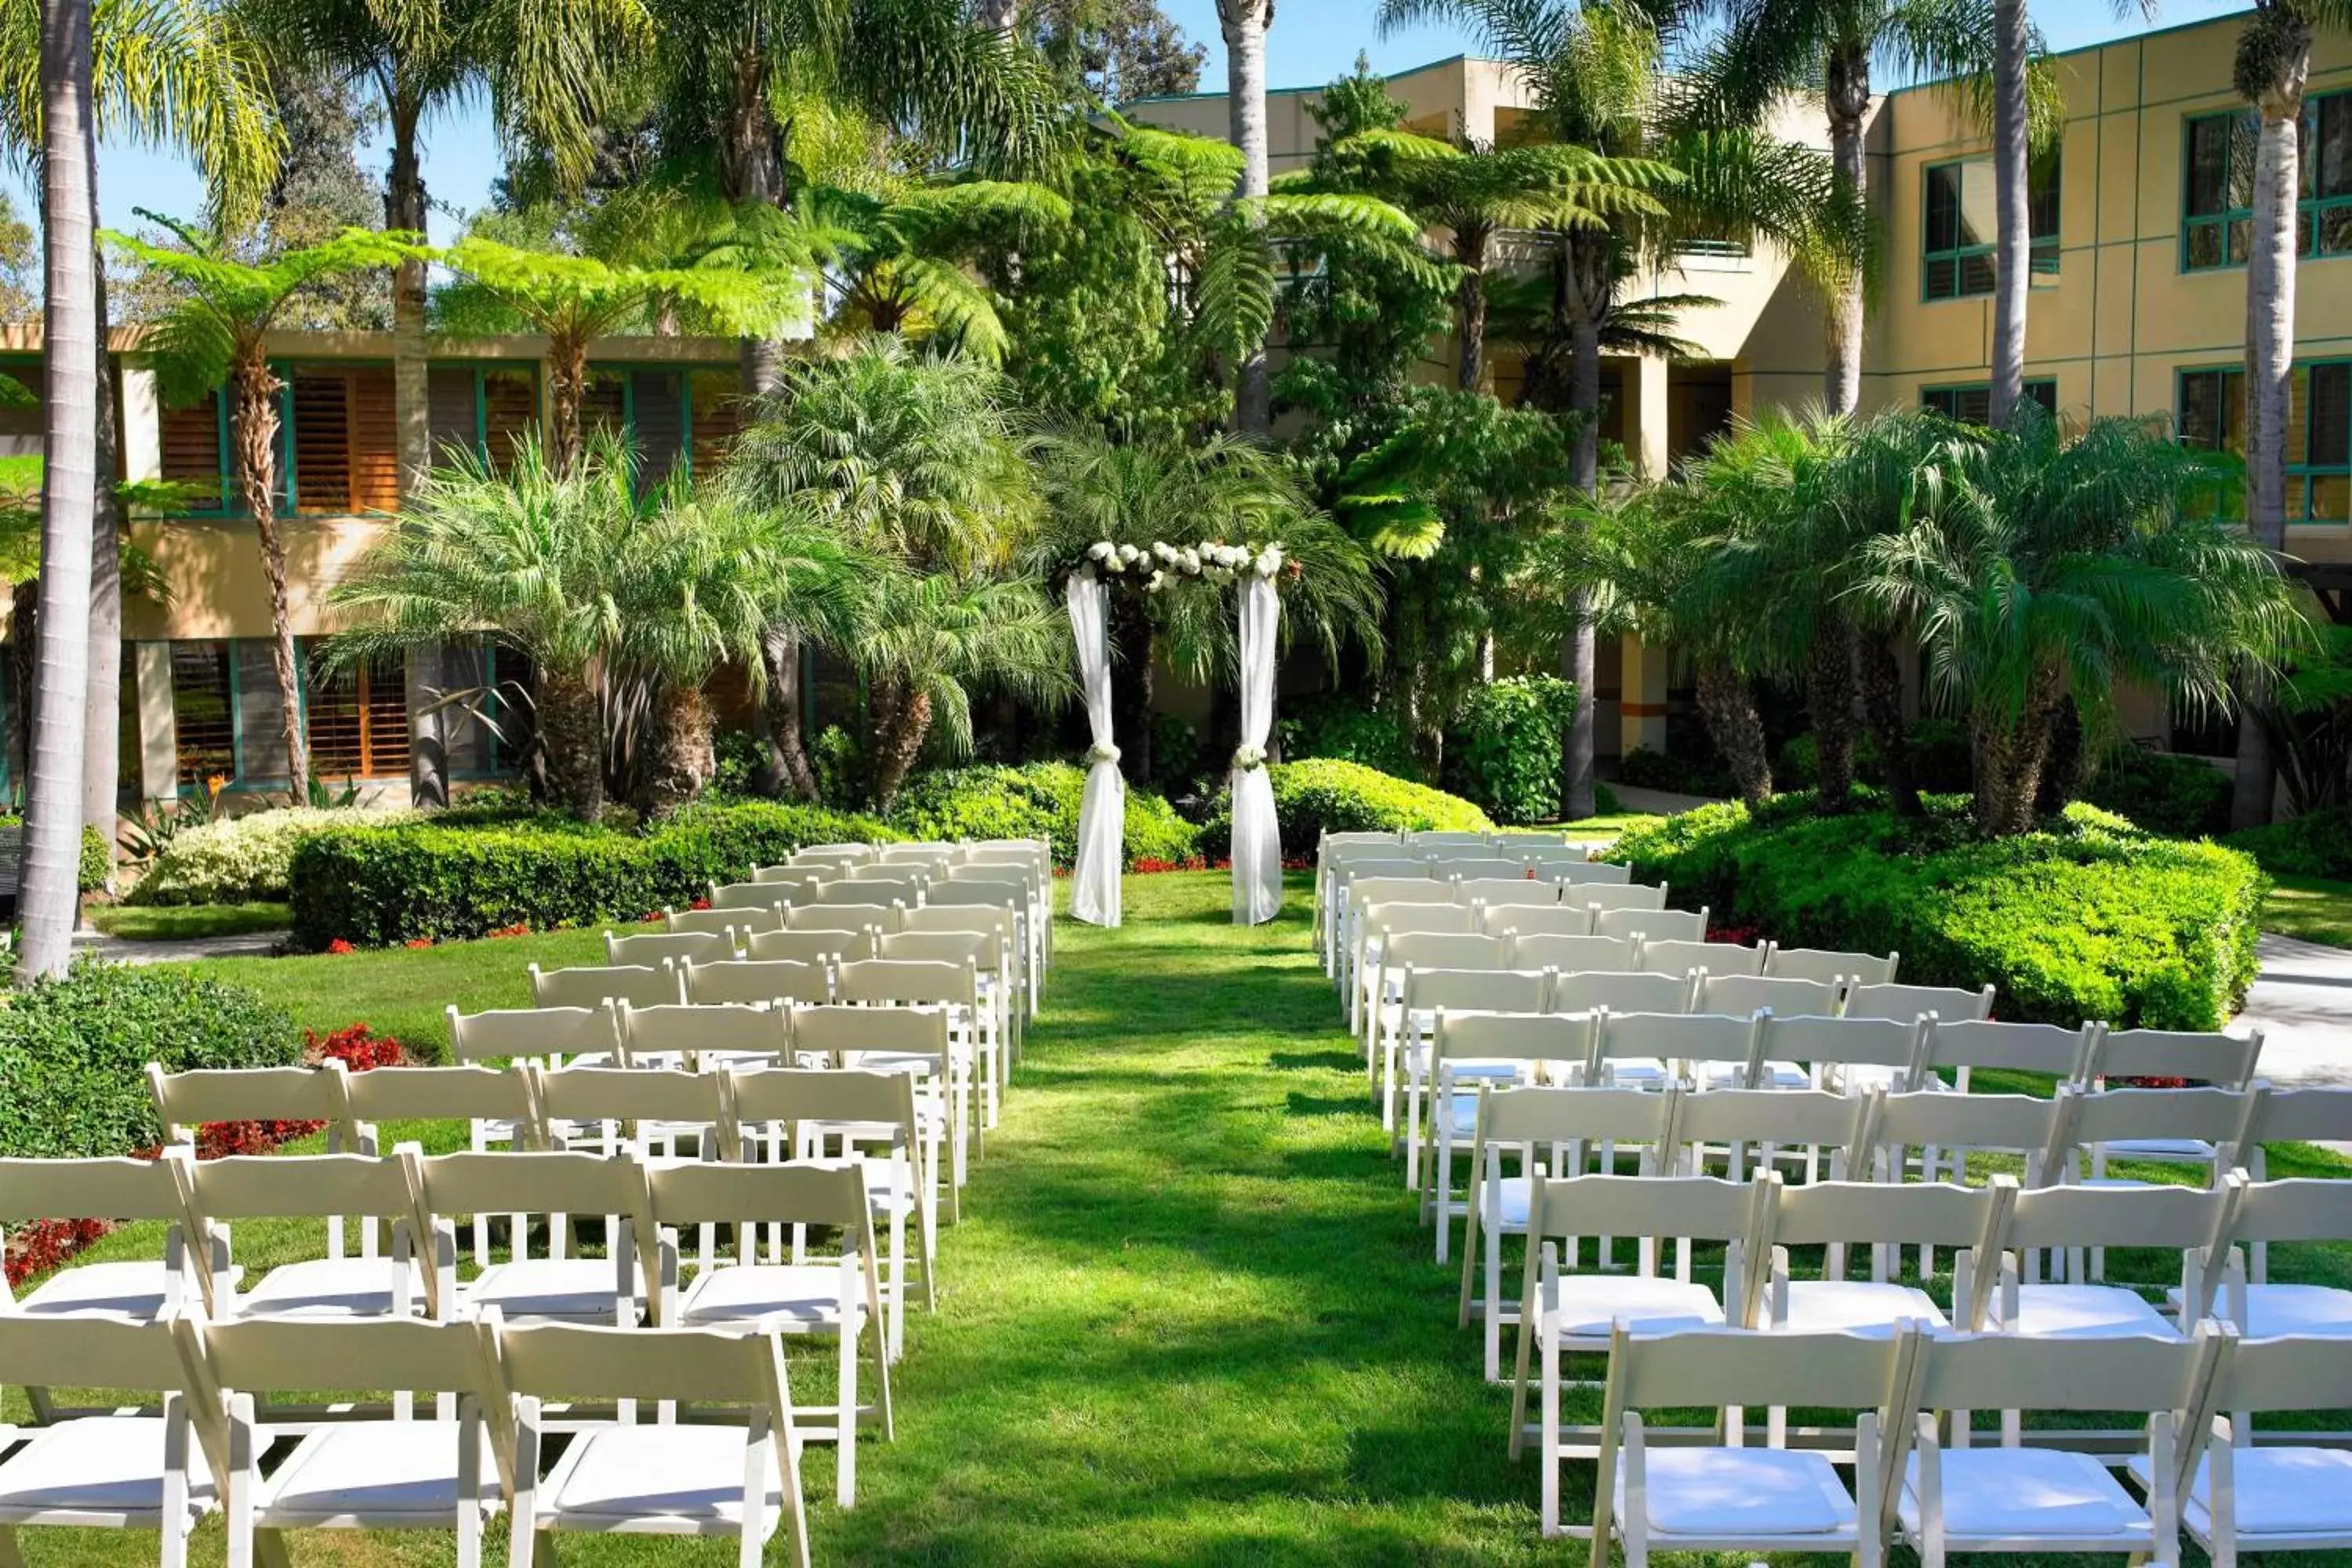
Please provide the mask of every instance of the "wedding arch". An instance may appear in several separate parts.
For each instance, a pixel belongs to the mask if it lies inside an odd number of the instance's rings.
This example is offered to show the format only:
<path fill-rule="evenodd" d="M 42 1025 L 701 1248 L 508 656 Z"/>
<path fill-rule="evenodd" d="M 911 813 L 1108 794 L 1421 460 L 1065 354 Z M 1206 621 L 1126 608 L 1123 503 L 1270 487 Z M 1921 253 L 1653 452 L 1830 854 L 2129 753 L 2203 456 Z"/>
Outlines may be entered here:
<path fill-rule="evenodd" d="M 1150 594 L 1234 588 L 1240 679 L 1241 741 L 1231 761 L 1233 917 L 1236 924 L 1258 924 L 1276 918 L 1282 902 L 1282 851 L 1272 785 L 1265 770 L 1282 620 L 1279 584 L 1300 571 L 1280 542 L 1175 546 L 1157 542 L 1145 548 L 1105 540 L 1091 544 L 1067 574 L 1065 590 L 1090 731 L 1070 906 L 1075 919 L 1102 926 L 1119 925 L 1125 787 L 1113 739 L 1108 625 L 1112 587 Z"/>

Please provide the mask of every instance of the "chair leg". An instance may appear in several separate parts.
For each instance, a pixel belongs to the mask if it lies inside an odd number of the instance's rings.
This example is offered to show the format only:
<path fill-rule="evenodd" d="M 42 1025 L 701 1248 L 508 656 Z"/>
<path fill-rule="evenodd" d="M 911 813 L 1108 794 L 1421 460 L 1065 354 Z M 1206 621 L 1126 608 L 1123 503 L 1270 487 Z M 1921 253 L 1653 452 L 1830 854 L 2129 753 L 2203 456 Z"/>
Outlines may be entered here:
<path fill-rule="evenodd" d="M 1556 1338 L 1547 1331 L 1541 1347 L 1540 1412 L 1541 1436 L 1540 1533 L 1549 1539 L 1562 1534 L 1559 1509 L 1561 1448 L 1559 1423 L 1560 1388 L 1560 1351 Z"/>
<path fill-rule="evenodd" d="M 838 1337 L 837 1396 L 838 1415 L 836 1504 L 845 1510 L 854 1506 L 856 1492 L 856 1455 L 858 1424 L 856 1360 L 857 1335 L 845 1323 Z"/>

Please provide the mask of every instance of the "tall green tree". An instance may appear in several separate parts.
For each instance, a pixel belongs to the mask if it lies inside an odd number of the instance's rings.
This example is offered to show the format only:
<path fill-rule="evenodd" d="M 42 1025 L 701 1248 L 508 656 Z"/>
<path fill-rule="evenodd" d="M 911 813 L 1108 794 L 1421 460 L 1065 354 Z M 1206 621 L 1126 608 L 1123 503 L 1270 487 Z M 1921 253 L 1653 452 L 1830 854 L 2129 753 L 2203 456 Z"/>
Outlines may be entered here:
<path fill-rule="evenodd" d="M 995 363 L 1005 354 L 1008 340 L 993 291 L 969 268 L 969 258 L 992 247 L 1021 250 L 1025 237 L 1061 228 L 1071 217 L 1067 198 L 1046 186 L 1024 181 L 924 182 L 888 195 L 816 185 L 799 194 L 793 204 L 812 250 L 821 258 L 830 294 L 839 301 L 839 319 L 855 329 L 930 338 Z"/>
<path fill-rule="evenodd" d="M 322 245 L 290 251 L 260 267 L 235 260 L 220 235 L 167 223 L 187 248 L 172 249 L 117 233 L 106 237 L 119 250 L 175 280 L 185 291 L 184 300 L 157 324 L 151 342 L 165 401 L 186 405 L 226 386 L 238 500 L 255 527 L 271 609 L 273 668 L 278 689 L 292 799 L 306 799 L 310 777 L 296 646 L 289 605 L 285 542 L 276 515 L 279 495 L 279 395 L 285 384 L 268 357 L 267 338 L 282 312 L 303 290 L 326 279 L 400 265 L 420 250 L 422 237 L 352 229 Z"/>
<path fill-rule="evenodd" d="M 1227 90 L 1231 143 L 1241 154 L 1232 195 L 1235 206 L 1246 215 L 1269 194 L 1270 181 L 1265 72 L 1266 37 L 1276 15 L 1273 0 L 1217 0 L 1217 13 L 1226 48 Z M 1236 367 L 1235 427 L 1245 434 L 1264 434 L 1272 418 L 1270 370 L 1263 342 L 1245 349 Z"/>

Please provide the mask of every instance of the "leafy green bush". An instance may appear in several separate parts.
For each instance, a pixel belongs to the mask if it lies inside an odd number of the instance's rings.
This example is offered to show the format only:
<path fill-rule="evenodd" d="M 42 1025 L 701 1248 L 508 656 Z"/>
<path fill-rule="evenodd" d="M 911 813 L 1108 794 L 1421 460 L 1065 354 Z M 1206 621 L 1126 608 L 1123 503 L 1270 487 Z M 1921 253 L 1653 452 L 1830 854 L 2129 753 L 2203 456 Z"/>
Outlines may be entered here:
<path fill-rule="evenodd" d="M 892 827 L 913 838 L 1045 837 L 1051 840 L 1055 865 L 1067 868 L 1074 862 L 1086 772 L 1068 763 L 1041 763 L 1017 766 L 984 765 L 919 774 L 904 787 L 887 820 Z M 1181 861 L 1193 854 L 1193 830 L 1161 795 L 1129 788 L 1125 813 L 1123 859 L 1130 867 L 1139 860 Z"/>
<path fill-rule="evenodd" d="M 1324 831 L 1484 830 L 1494 826 L 1485 813 L 1470 801 L 1350 763 L 1328 758 L 1269 765 L 1285 855 L 1293 858 L 1310 855 Z M 1199 831 L 1199 853 L 1212 859 L 1228 857 L 1232 840 L 1230 790 L 1221 793 L 1213 814 Z"/>
<path fill-rule="evenodd" d="M 278 808 L 183 827 L 148 868 L 125 900 L 133 904 L 167 905 L 275 901 L 287 898 L 289 871 L 298 845 L 307 837 L 328 828 L 364 820 L 373 825 L 415 819 L 416 812 L 362 814 L 354 809 Z"/>
<path fill-rule="evenodd" d="M 81 832 L 78 862 L 78 889 L 85 894 L 102 890 L 109 887 L 113 865 L 112 850 L 102 833 L 93 825 L 85 824 Z"/>
<path fill-rule="evenodd" d="M 68 974 L 9 994 L 0 1008 L 0 1157 L 113 1156 L 154 1144 L 161 1139 L 143 1075 L 144 1064 L 154 1060 L 169 1070 L 283 1066 L 298 1060 L 300 1041 L 292 1018 L 247 988 L 202 979 L 182 970 L 83 963 Z"/>
<path fill-rule="evenodd" d="M 1298 703 L 1279 717 L 1278 726 L 1282 754 L 1294 760 L 1329 759 L 1356 763 L 1400 778 L 1417 781 L 1422 775 L 1408 735 L 1395 718 L 1348 697 L 1329 696 Z"/>
<path fill-rule="evenodd" d="M 1809 815 L 1806 795 L 1781 795 L 1756 815 L 1736 802 L 1706 807 L 1625 834 L 1610 853 L 1643 879 L 1670 881 L 1677 907 L 1708 906 L 1724 923 L 1753 927 L 1782 943 L 1901 953 L 1901 979 L 1919 984 L 1999 987 L 1998 1016 L 2070 1025 L 2095 1017 L 2119 1027 L 2220 1028 L 2252 983 L 2264 878 L 2248 858 L 2220 847 L 2152 836 L 2109 814 L 2077 804 L 2047 829 L 2008 840 L 1980 841 L 1970 832 L 1964 796 L 1931 796 L 1926 819 L 1906 821 L 1875 810 L 1826 819 Z"/>
<path fill-rule="evenodd" d="M 1445 756 L 1446 787 L 1485 809 L 1496 821 L 1512 825 L 1555 821 L 1559 815 L 1562 736 L 1575 711 L 1577 698 L 1574 684 L 1552 676 L 1503 678 L 1474 688 L 1455 720 Z"/>
<path fill-rule="evenodd" d="M 2200 760 L 2126 745 L 2101 759 L 2081 791 L 2084 801 L 2125 817 L 2146 831 L 2180 837 L 2217 837 L 2228 831 L 2233 786 L 2231 776 Z"/>
<path fill-rule="evenodd" d="M 2263 870 L 2273 875 L 2352 880 L 2352 807 L 2338 806 L 2306 814 L 2287 821 L 2232 833 L 2222 842 L 2252 857 Z"/>
<path fill-rule="evenodd" d="M 607 919 L 633 921 L 663 905 L 684 906 L 703 894 L 708 882 L 740 879 L 753 864 L 780 862 L 799 847 L 815 842 L 885 842 L 904 837 L 875 819 L 807 806 L 761 802 L 688 806 L 649 833 L 633 834 L 542 820 L 457 827 L 431 818 L 386 826 L 361 825 L 328 828 L 307 837 L 296 850 L 289 877 L 293 941 L 302 948 L 320 949 L 339 939 L 358 945 L 387 945 L 416 939 L 473 938 L 520 924 L 541 930 Z"/>

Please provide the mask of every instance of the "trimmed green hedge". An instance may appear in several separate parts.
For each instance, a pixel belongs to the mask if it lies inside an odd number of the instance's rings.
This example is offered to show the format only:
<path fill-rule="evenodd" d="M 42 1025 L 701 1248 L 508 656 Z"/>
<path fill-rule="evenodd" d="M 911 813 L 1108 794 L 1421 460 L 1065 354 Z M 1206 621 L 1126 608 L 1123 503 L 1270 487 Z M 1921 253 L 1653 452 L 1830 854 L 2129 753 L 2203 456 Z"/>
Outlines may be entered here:
<path fill-rule="evenodd" d="M 1559 817 L 1562 739 L 1578 704 L 1576 687 L 1556 676 L 1532 676 L 1498 679 L 1473 689 L 1454 721 L 1444 758 L 1446 787 L 1479 806 L 1499 823 L 1520 824 L 1552 822 Z"/>
<path fill-rule="evenodd" d="M 1051 840 L 1055 864 L 1066 868 L 1073 864 L 1087 770 L 1071 763 L 1052 762 L 1014 766 L 982 765 L 921 774 L 908 782 L 887 818 L 889 825 L 912 838 L 1044 837 Z M 1130 788 L 1126 798 L 1123 861 L 1129 868 L 1139 860 L 1179 862 L 1193 855 L 1194 831 L 1159 794 Z"/>
<path fill-rule="evenodd" d="M 1398 779 L 1356 763 L 1331 759 L 1311 759 L 1269 766 L 1286 857 L 1293 858 L 1309 855 L 1325 831 L 1486 830 L 1494 826 L 1485 812 L 1473 803 L 1438 790 Z M 1212 859 L 1230 856 L 1231 808 L 1229 791 L 1220 792 L 1213 813 L 1199 830 L 1199 852 Z"/>
<path fill-rule="evenodd" d="M 780 862 L 810 842 L 887 842 L 905 837 L 875 819 L 802 805 L 753 803 L 690 806 L 642 836 L 539 819 L 507 825 L 453 826 L 430 820 L 333 828 L 311 835 L 296 850 L 289 876 L 293 942 L 313 951 L 340 939 L 362 947 L 419 940 L 470 939 L 518 925 L 541 930 L 608 920 L 636 920 L 665 905 L 683 907 L 705 893 L 707 882 L 740 879 L 753 864 Z"/>
<path fill-rule="evenodd" d="M 158 1061 L 169 1070 L 283 1066 L 299 1060 L 301 1042 L 292 1018 L 245 987 L 199 978 L 184 970 L 82 963 L 66 975 L 11 994 L 0 1014 L 0 1157 L 115 1156 L 155 1144 L 161 1136 L 144 1080 L 144 1064 Z"/>
<path fill-rule="evenodd" d="M 2310 813 L 2291 820 L 2233 833 L 2223 841 L 2231 847 L 2252 856 L 2263 870 L 2273 875 L 2352 881 L 2352 808 L 2338 806 Z"/>
<path fill-rule="evenodd" d="M 2120 1026 L 2217 1029 L 2233 1014 L 2255 974 L 2258 919 L 2266 880 L 2249 858 L 2220 847 L 2147 835 L 2122 818 L 2077 804 L 2050 828 L 2010 840 L 1979 841 L 1969 830 L 1964 796 L 1933 796 L 1926 821 L 1906 821 L 1871 810 L 1827 819 L 1809 815 L 1810 797 L 1791 794 L 1753 816 L 1738 803 L 1709 806 L 1626 833 L 1609 854 L 1645 880 L 1671 882 L 1674 905 L 1710 908 L 1722 924 L 1748 927 L 1786 944 L 1901 953 L 1900 979 L 1917 984 L 1999 987 L 1997 1016 L 2073 1026 L 2092 1017 Z"/>
<path fill-rule="evenodd" d="M 2125 817 L 2146 831 L 2179 837 L 2219 837 L 2228 831 L 2233 786 L 2231 775 L 2199 759 L 2126 745 L 2101 759 L 2081 790 L 2082 800 Z"/>
<path fill-rule="evenodd" d="M 416 812 L 363 813 L 357 808 L 286 807 L 208 822 L 181 830 L 150 865 L 124 900 L 136 905 L 171 905 L 281 901 L 288 896 L 289 877 L 295 850 L 302 840 L 318 832 L 359 822 L 377 826 L 419 818 Z"/>

